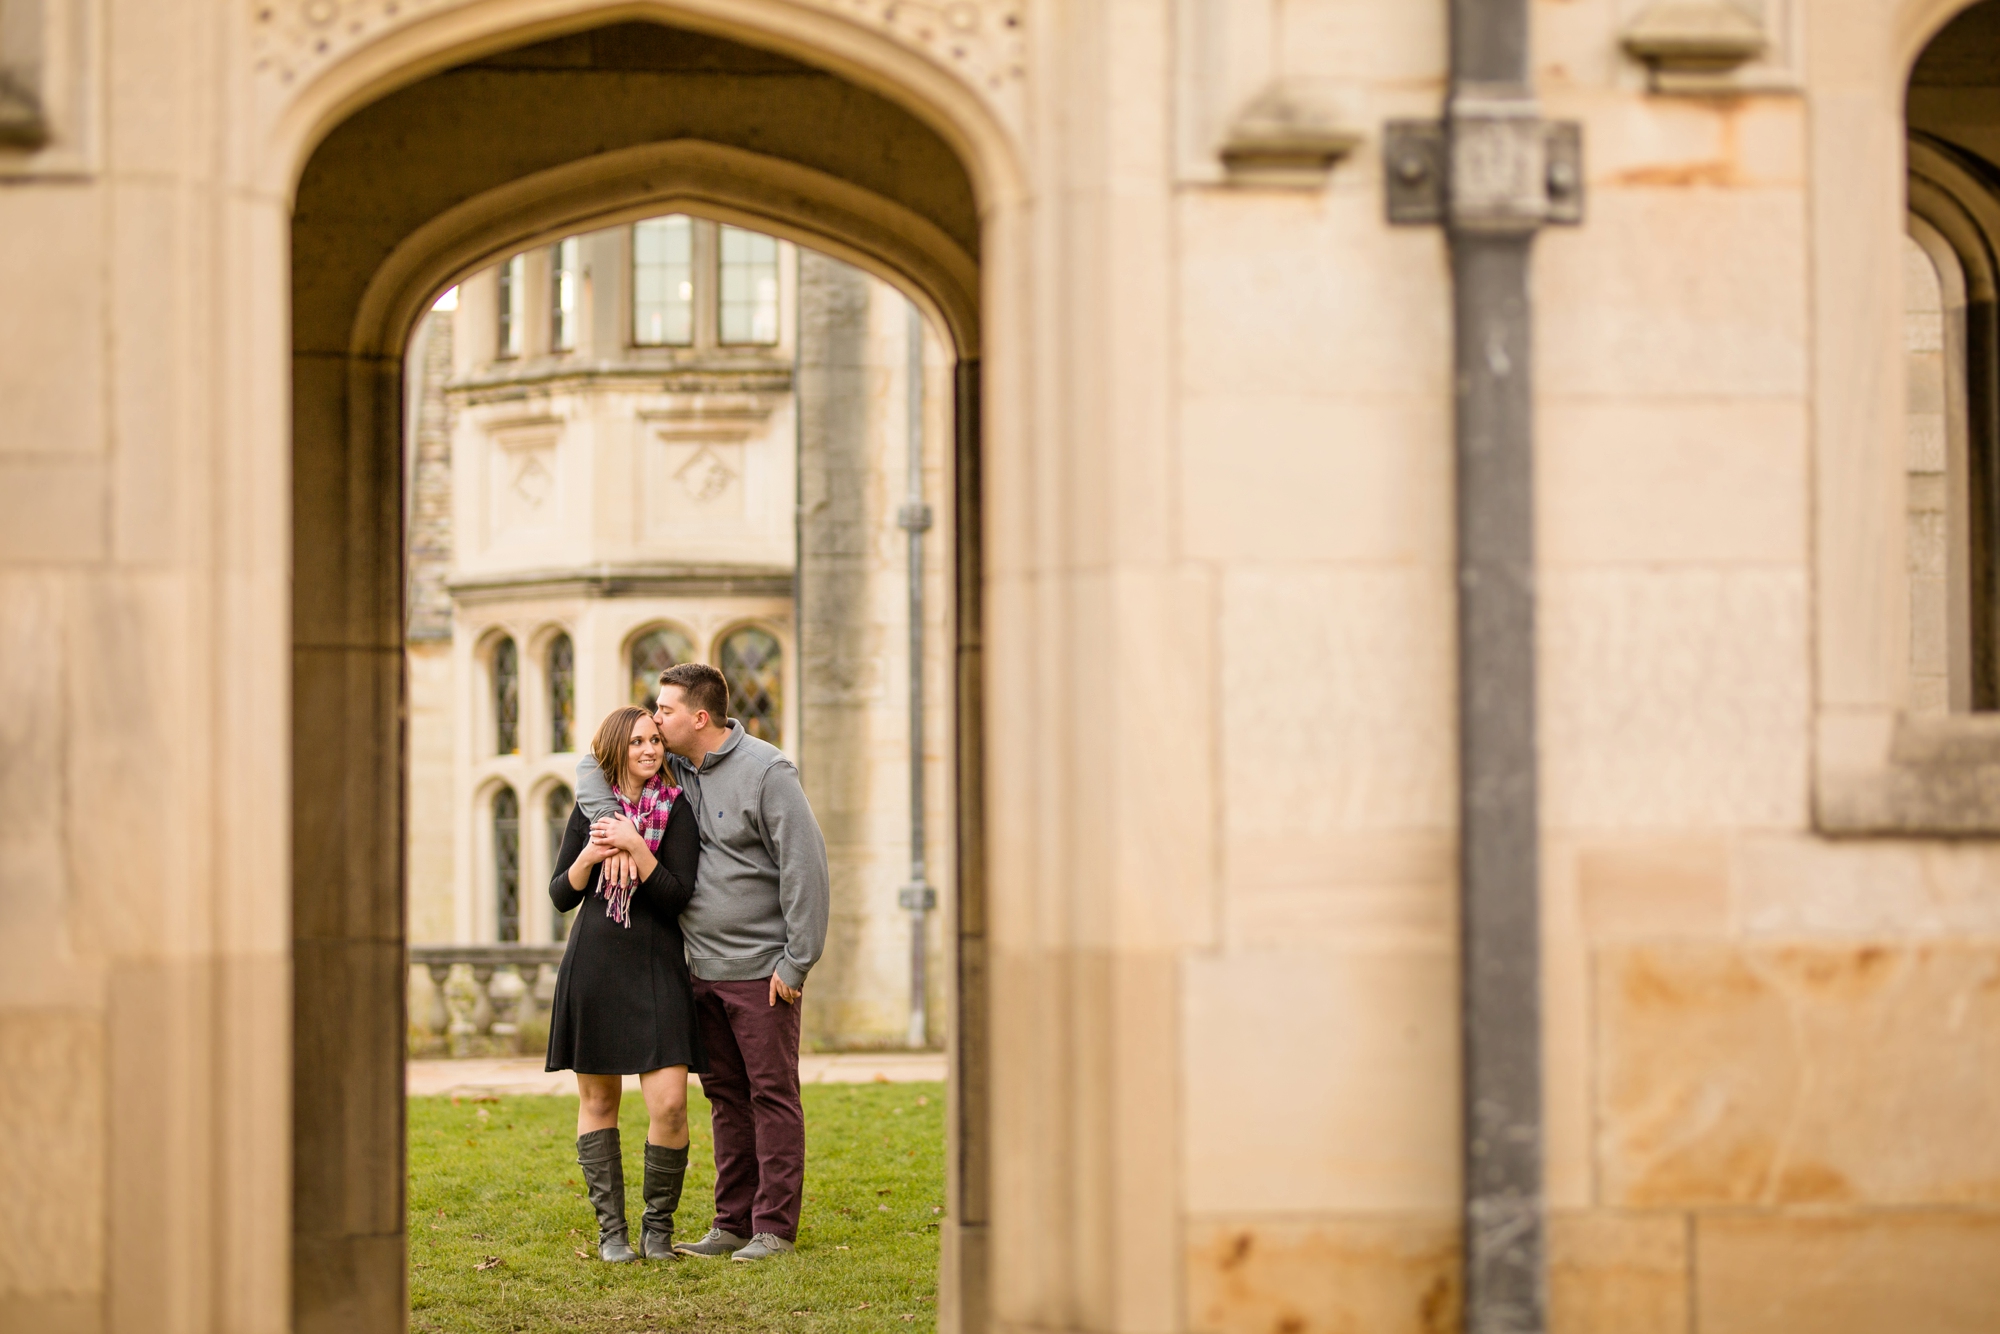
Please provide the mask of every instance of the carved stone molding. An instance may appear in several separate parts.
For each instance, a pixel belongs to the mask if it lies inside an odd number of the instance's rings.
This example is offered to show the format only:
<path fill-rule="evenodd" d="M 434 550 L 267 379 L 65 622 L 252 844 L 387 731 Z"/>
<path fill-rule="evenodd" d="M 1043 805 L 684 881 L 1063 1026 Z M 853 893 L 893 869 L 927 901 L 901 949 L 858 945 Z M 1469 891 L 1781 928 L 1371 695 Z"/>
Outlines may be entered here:
<path fill-rule="evenodd" d="M 1935 717 L 1899 717 L 1886 762 L 1873 768 L 1822 773 L 1817 790 L 1816 825 L 1824 832 L 1837 835 L 1933 835 L 1990 837 L 2000 832 L 2000 714 L 1958 714 Z"/>
<path fill-rule="evenodd" d="M 48 140 L 48 125 L 38 99 L 17 85 L 4 71 L 0 71 L 0 144 L 24 148 L 39 148 Z"/>
<path fill-rule="evenodd" d="M 1335 163 L 1361 143 L 1361 132 L 1344 122 L 1336 107 L 1282 82 L 1270 86 L 1247 103 L 1230 124 L 1219 152 L 1231 180 L 1240 184 L 1294 188 L 1315 188 L 1323 184 Z"/>
<path fill-rule="evenodd" d="M 101 150 L 99 0 L 0 0 L 0 178 L 86 175 L 98 169 Z"/>
<path fill-rule="evenodd" d="M 1763 55 L 1770 41 L 1762 23 L 1731 0 L 1657 0 L 1641 12 L 1620 35 L 1625 51 L 1650 66 L 1654 91 L 1704 93 L 1727 90 L 1726 77 L 1737 68 Z"/>
<path fill-rule="evenodd" d="M 920 53 L 970 87 L 1009 124 L 1018 127 L 1022 108 L 1023 20 L 1021 0 L 792 0 L 798 7 L 830 14 L 893 38 L 898 44 Z M 475 4 L 481 0 L 253 0 L 250 41 L 253 72 L 267 86 L 266 103 L 284 101 L 283 90 L 304 85 L 312 76 L 355 49 L 418 20 Z"/>

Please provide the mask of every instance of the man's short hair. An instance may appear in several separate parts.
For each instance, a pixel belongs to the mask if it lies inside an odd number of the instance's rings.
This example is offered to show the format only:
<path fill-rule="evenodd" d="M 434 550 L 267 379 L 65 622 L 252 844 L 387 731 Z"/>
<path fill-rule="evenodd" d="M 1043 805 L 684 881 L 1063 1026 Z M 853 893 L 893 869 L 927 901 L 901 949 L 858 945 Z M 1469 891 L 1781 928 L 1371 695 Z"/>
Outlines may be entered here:
<path fill-rule="evenodd" d="M 658 679 L 661 686 L 675 686 L 683 690 L 687 705 L 691 711 L 708 713 L 712 724 L 718 727 L 727 727 L 728 717 L 729 688 L 725 677 L 718 669 L 706 663 L 688 662 L 675 665 L 661 672 Z"/>

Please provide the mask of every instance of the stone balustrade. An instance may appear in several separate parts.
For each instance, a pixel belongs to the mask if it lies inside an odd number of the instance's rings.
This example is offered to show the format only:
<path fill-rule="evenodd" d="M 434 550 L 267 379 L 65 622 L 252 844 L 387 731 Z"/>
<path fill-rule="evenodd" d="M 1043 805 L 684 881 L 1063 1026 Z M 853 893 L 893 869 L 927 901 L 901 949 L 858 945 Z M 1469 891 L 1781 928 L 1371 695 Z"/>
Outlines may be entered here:
<path fill-rule="evenodd" d="M 532 1054 L 545 1049 L 557 967 L 563 955 L 563 944 L 413 945 L 410 950 L 411 972 L 408 994 L 408 1054 L 412 1057 L 472 1058 Z"/>

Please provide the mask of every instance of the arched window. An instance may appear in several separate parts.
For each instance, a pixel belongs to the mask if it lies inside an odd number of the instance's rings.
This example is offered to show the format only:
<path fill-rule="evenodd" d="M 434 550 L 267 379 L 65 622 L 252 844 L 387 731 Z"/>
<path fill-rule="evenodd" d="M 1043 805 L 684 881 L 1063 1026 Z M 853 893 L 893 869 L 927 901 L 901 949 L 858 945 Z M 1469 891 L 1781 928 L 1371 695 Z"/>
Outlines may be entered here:
<path fill-rule="evenodd" d="M 548 846 L 550 859 L 549 876 L 551 881 L 561 868 L 556 864 L 575 799 L 572 790 L 566 786 L 558 785 L 549 791 L 545 800 Z M 574 912 L 573 908 L 570 912 L 553 917 L 551 924 L 552 940 L 558 942 L 566 940 Z"/>
<path fill-rule="evenodd" d="M 516 645 L 511 638 L 503 638 L 494 648 L 492 656 L 492 677 L 496 752 L 503 755 L 519 753 L 519 669 Z"/>
<path fill-rule="evenodd" d="M 658 675 L 668 668 L 693 659 L 692 643 L 688 636 L 671 626 L 661 626 L 634 640 L 630 652 L 630 699 L 632 703 L 650 708 L 658 694 Z"/>
<path fill-rule="evenodd" d="M 1971 708 L 1971 619 L 1967 596 L 1968 539 L 1961 376 L 1958 372 L 1966 303 L 1962 272 L 1941 236 L 1920 218 L 1911 217 L 1905 244 L 1906 496 L 1910 616 L 1909 712 L 1925 716 Z"/>
<path fill-rule="evenodd" d="M 558 633 L 550 643 L 547 655 L 547 676 L 551 733 L 550 746 L 553 753 L 566 753 L 574 748 L 575 705 L 574 700 L 574 655 L 572 639 L 565 633 Z"/>
<path fill-rule="evenodd" d="M 1904 249 L 1902 343 L 1905 360 L 1905 547 L 1909 648 L 1904 708 L 1914 716 L 2000 710 L 2000 512 L 1993 500 L 2000 492 L 2000 227 L 2000 200 L 1982 137 L 1998 122 L 1991 112 L 1965 113 L 1944 110 L 2000 90 L 1992 53 L 2000 5 L 1990 0 L 1966 9 L 1936 35 L 1913 67 L 1908 88 L 1905 201 L 1909 209 Z"/>
<path fill-rule="evenodd" d="M 747 627 L 732 632 L 722 643 L 717 663 L 730 685 L 730 715 L 740 720 L 746 732 L 775 745 L 781 745 L 782 669 L 782 650 L 776 638 L 762 629 Z"/>
<path fill-rule="evenodd" d="M 504 787 L 495 794 L 492 810 L 497 940 L 504 942 L 519 941 L 520 913 L 519 803 L 515 791 Z"/>

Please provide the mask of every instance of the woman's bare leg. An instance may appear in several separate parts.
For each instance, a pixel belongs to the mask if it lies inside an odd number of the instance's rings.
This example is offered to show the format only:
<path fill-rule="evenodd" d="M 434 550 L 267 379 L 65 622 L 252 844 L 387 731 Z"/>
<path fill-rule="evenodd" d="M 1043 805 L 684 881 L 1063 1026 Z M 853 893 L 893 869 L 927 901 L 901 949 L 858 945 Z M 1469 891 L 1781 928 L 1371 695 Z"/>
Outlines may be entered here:
<path fill-rule="evenodd" d="M 675 1149 L 687 1148 L 690 1139 L 686 1108 L 688 1067 L 670 1066 L 642 1073 L 640 1079 L 649 1117 L 647 1143 Z"/>
<path fill-rule="evenodd" d="M 622 1087 L 622 1076 L 577 1073 L 576 1077 L 579 1095 L 577 1130 L 579 1136 L 595 1131 L 617 1127 Z"/>

